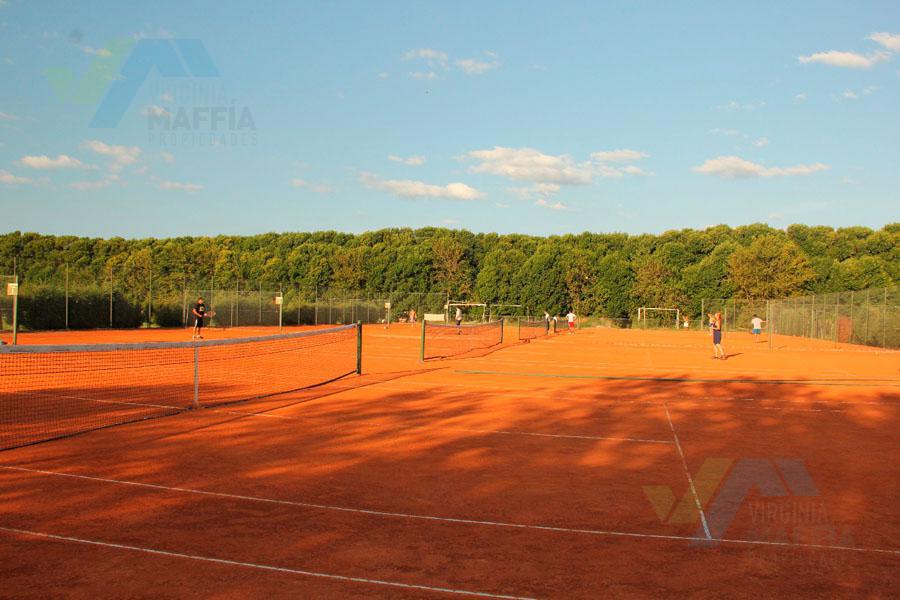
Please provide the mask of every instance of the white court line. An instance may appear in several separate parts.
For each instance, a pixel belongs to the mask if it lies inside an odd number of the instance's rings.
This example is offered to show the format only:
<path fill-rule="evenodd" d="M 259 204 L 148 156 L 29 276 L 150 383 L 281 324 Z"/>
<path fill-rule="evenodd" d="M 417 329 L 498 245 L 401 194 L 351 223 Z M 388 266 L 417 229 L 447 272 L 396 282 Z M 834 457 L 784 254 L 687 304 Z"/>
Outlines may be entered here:
<path fill-rule="evenodd" d="M 235 500 L 243 500 L 271 504 L 368 515 L 373 516 L 503 528 L 589 535 L 674 541 L 719 542 L 735 544 L 766 545 L 813 549 L 841 550 L 900 555 L 900 550 L 786 542 L 769 542 L 765 541 L 656 534 L 589 529 L 480 520 L 394 512 L 336 506 L 266 498 L 168 486 L 60 472 L 48 471 L 8 465 L 0 465 L 0 469 L 6 470 L 130 486 L 141 488 L 200 495 Z"/>
<path fill-rule="evenodd" d="M 683 467 L 688 480 L 689 486 L 693 496 L 696 507 L 699 513 L 702 525 L 707 539 L 712 539 L 711 533 L 707 521 L 702 505 L 697 494 L 693 479 L 691 475 L 681 446 L 671 418 L 667 404 L 663 403 L 670 428 L 672 432 L 676 448 L 680 456 Z"/>
<path fill-rule="evenodd" d="M 497 594 L 441 587 L 414 584 L 334 574 L 225 559 L 162 550 L 74 537 L 0 526 L 0 531 L 22 535 L 110 548 L 133 551 L 162 556 L 240 567 L 340 581 L 398 588 L 411 589 L 467 596 L 511 600 L 534 600 L 527 597 Z"/>
<path fill-rule="evenodd" d="M 447 426 L 413 425 L 406 429 L 422 429 L 432 431 L 455 431 L 493 435 L 529 436 L 564 439 L 573 439 L 597 441 L 622 441 L 643 443 L 672 444 L 670 440 L 663 440 L 623 437 L 601 436 L 594 436 L 578 434 L 555 434 L 538 432 L 478 429 Z M 277 419 L 309 421 L 309 417 L 228 410 L 214 408 L 210 411 L 250 417 L 273 418 Z M 377 425 L 371 425 L 372 428 L 377 428 Z"/>

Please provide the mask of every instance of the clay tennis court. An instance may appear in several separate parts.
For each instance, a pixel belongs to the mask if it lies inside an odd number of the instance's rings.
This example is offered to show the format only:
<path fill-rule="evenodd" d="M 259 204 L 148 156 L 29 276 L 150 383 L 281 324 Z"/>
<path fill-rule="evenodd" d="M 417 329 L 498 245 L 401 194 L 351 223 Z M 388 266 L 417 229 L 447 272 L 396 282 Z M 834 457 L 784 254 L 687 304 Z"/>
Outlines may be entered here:
<path fill-rule="evenodd" d="M 508 331 L 503 345 L 450 360 L 419 361 L 417 326 L 364 326 L 362 371 L 319 386 L 250 401 L 210 406 L 0 452 L 0 576 L 5 597 L 147 597 L 485 598 L 710 597 L 811 596 L 889 598 L 900 583 L 900 483 L 898 402 L 900 398 L 900 353 L 779 336 L 772 345 L 743 333 L 725 335 L 729 361 L 715 361 L 705 332 L 588 329 L 519 343 Z M 20 344 L 99 344 L 184 340 L 185 330 L 22 334 Z M 167 377 L 163 370 L 132 384 L 148 396 Z M 260 335 L 246 330 L 210 331 L 208 337 Z M 6 381 L 1 389 L 30 384 Z"/>

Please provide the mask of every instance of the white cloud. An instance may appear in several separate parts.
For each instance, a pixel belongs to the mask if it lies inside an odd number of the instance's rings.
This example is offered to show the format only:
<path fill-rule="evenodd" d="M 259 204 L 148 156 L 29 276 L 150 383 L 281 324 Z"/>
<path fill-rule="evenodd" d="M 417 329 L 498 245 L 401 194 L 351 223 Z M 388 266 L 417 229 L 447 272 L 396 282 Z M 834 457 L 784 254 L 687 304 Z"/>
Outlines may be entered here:
<path fill-rule="evenodd" d="M 150 105 L 141 110 L 143 116 L 152 117 L 158 117 L 162 118 L 171 117 L 171 112 L 166 108 L 161 106 L 155 105 Z"/>
<path fill-rule="evenodd" d="M 164 151 L 161 154 L 162 159 L 167 163 L 172 164 L 174 164 L 175 160 L 175 156 L 173 154 Z"/>
<path fill-rule="evenodd" d="M 639 151 L 628 149 L 619 149 L 617 150 L 595 152 L 591 154 L 591 158 L 599 162 L 611 162 L 618 163 L 631 162 L 645 158 L 649 156 L 649 154 Z"/>
<path fill-rule="evenodd" d="M 512 148 L 496 146 L 494 148 L 469 152 L 463 157 L 479 162 L 468 170 L 475 173 L 487 173 L 506 177 L 515 180 L 554 183 L 568 185 L 583 185 L 591 183 L 592 169 L 589 162 L 578 164 L 568 155 L 548 155 L 531 148 Z"/>
<path fill-rule="evenodd" d="M 713 107 L 717 110 L 726 112 L 747 111 L 752 111 L 766 106 L 765 101 L 737 102 L 739 101 L 732 100 L 726 104 Z"/>
<path fill-rule="evenodd" d="M 568 210 L 567 206 L 560 202 L 551 203 L 544 199 L 539 199 L 534 203 L 539 206 L 554 210 L 563 211 Z"/>
<path fill-rule="evenodd" d="M 850 90 L 846 90 L 842 93 L 842 97 L 846 99 L 857 99 L 858 95 L 854 92 Z"/>
<path fill-rule="evenodd" d="M 885 48 L 894 52 L 900 52 L 900 34 L 894 34 L 886 32 L 878 32 L 870 35 L 867 39 L 874 41 Z"/>
<path fill-rule="evenodd" d="M 740 137 L 744 135 L 740 131 L 732 129 L 720 128 L 714 128 L 710 130 L 709 129 L 709 133 L 722 135 L 730 137 Z"/>
<path fill-rule="evenodd" d="M 847 185 L 855 184 L 856 182 L 848 176 L 843 176 L 841 180 L 841 183 Z"/>
<path fill-rule="evenodd" d="M 5 170 L 0 170 L 0 183 L 11 185 L 27 184 L 31 182 L 31 179 L 24 177 L 20 177 L 13 174 Z"/>
<path fill-rule="evenodd" d="M 193 193 L 202 190 L 204 186 L 197 184 L 176 182 L 163 180 L 159 182 L 157 187 L 162 190 L 183 191 Z"/>
<path fill-rule="evenodd" d="M 296 178 L 291 180 L 291 184 L 293 187 L 309 189 L 317 193 L 324 194 L 329 193 L 333 190 L 330 186 L 323 184 L 315 184 L 302 179 Z"/>
<path fill-rule="evenodd" d="M 753 143 L 754 146 L 760 148 L 769 145 L 770 141 L 767 137 L 761 137 L 756 140 Z"/>
<path fill-rule="evenodd" d="M 0 120 L 5 121 L 16 121 L 20 119 L 18 116 L 0 111 Z"/>
<path fill-rule="evenodd" d="M 536 196 L 546 198 L 556 194 L 561 189 L 561 185 L 550 183 L 537 183 L 528 187 L 512 188 L 508 188 L 508 191 L 524 200 L 527 200 Z"/>
<path fill-rule="evenodd" d="M 385 180 L 373 174 L 363 172 L 360 177 L 363 184 L 370 188 L 389 192 L 399 197 L 408 199 L 421 198 L 438 198 L 467 201 L 480 199 L 484 197 L 484 193 L 463 183 L 451 183 L 445 186 L 435 185 L 413 180 Z"/>
<path fill-rule="evenodd" d="M 807 99 L 808 97 L 807 93 L 803 92 L 796 94 L 794 98 L 798 101 L 803 101 Z"/>
<path fill-rule="evenodd" d="M 763 177 L 798 176 L 803 176 L 829 169 L 828 165 L 817 163 L 806 165 L 799 165 L 788 167 L 767 167 L 736 156 L 723 156 L 705 161 L 702 165 L 692 168 L 694 172 L 732 179 L 742 178 Z"/>
<path fill-rule="evenodd" d="M 409 76 L 415 79 L 424 80 L 432 80 L 437 79 L 437 75 L 434 71 L 430 71 L 424 72 L 416 71 L 418 72 L 410 72 Z"/>
<path fill-rule="evenodd" d="M 425 157 L 416 155 L 417 156 L 403 157 L 396 155 L 389 155 L 388 159 L 394 162 L 398 162 L 410 166 L 419 166 L 423 165 L 426 161 Z"/>
<path fill-rule="evenodd" d="M 462 59 L 456 60 L 456 65 L 468 75 L 480 75 L 492 70 L 498 69 L 502 64 L 497 54 L 490 52 L 484 52 L 489 60 L 483 60 L 472 58 Z"/>
<path fill-rule="evenodd" d="M 836 67 L 846 68 L 865 69 L 870 68 L 876 64 L 888 60 L 891 56 L 890 52 L 878 51 L 865 55 L 854 52 L 831 51 L 815 53 L 807 56 L 799 56 L 798 60 L 801 64 L 818 63 Z"/>
<path fill-rule="evenodd" d="M 81 146 L 96 153 L 113 158 L 113 163 L 109 166 L 110 170 L 115 171 L 121 170 L 125 166 L 135 163 L 142 151 L 139 147 L 135 146 L 130 147 L 118 145 L 110 145 L 98 140 L 87 140 Z"/>
<path fill-rule="evenodd" d="M 391 75 L 387 72 L 381 72 L 376 76 L 380 79 L 385 80 L 383 79 L 388 79 L 390 76 Z"/>
<path fill-rule="evenodd" d="M 70 188 L 80 191 L 92 191 L 105 188 L 115 182 L 119 181 L 119 177 L 116 175 L 108 175 L 102 179 L 91 181 L 79 181 L 69 184 Z"/>
<path fill-rule="evenodd" d="M 420 48 L 422 49 L 409 50 L 403 54 L 403 60 L 422 60 L 431 66 L 436 65 L 440 65 L 445 68 L 448 61 L 448 57 L 447 53 L 441 51 L 428 48 Z"/>
<path fill-rule="evenodd" d="M 170 92 L 164 92 L 160 97 L 160 101 L 167 102 L 173 102 L 175 98 L 174 99 L 174 95 Z"/>
<path fill-rule="evenodd" d="M 78 159 L 65 155 L 60 155 L 55 158 L 52 158 L 45 155 L 40 155 L 36 156 L 24 156 L 16 162 L 22 166 L 34 169 L 41 169 L 50 170 L 70 168 L 79 169 L 95 169 L 97 166 L 84 164 Z"/>
<path fill-rule="evenodd" d="M 875 91 L 879 89 L 878 86 L 871 86 L 871 85 L 862 89 L 862 95 L 869 95 Z"/>

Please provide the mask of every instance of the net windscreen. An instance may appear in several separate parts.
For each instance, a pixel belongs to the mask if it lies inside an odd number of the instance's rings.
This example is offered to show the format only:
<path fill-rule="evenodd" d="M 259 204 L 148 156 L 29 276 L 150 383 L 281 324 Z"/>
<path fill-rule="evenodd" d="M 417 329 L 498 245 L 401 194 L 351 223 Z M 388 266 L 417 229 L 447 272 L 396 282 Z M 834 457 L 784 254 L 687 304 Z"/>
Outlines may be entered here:
<path fill-rule="evenodd" d="M 518 323 L 518 340 L 526 340 L 533 339 L 547 335 L 549 331 L 549 321 L 543 320 L 534 320 L 520 319 Z"/>
<path fill-rule="evenodd" d="M 498 320 L 485 323 L 461 324 L 462 325 L 426 322 L 423 331 L 424 336 L 422 354 L 422 360 L 452 357 L 462 355 L 475 350 L 490 348 L 502 342 L 503 320 Z"/>
<path fill-rule="evenodd" d="M 193 342 L 65 346 L 0 346 L 0 449 L 12 448 L 115 425 L 180 413 L 194 407 L 213 406 L 282 394 L 331 381 L 355 372 L 357 368 L 357 326 L 350 325 L 328 329 L 261 337 Z"/>

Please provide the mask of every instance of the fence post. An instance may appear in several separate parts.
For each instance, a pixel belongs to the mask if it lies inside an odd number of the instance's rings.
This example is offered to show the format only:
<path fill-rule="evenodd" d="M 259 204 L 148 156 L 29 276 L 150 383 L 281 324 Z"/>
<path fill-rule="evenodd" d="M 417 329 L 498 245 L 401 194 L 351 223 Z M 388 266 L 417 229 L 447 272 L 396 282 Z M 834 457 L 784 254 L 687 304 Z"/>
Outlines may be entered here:
<path fill-rule="evenodd" d="M 835 298 L 835 310 L 834 333 L 834 343 L 837 348 L 839 337 L 839 325 L 838 327 L 839 319 L 840 293 L 836 293 Z"/>
<path fill-rule="evenodd" d="M 503 344 L 504 338 L 505 318 L 501 316 L 500 319 L 500 344 Z"/>
<path fill-rule="evenodd" d="M 886 349 L 886 333 L 887 311 L 887 286 L 884 289 L 884 297 L 882 313 L 883 336 L 882 341 L 882 345 L 883 349 Z"/>
<path fill-rule="evenodd" d="M 113 326 L 113 273 L 112 266 L 110 266 L 109 271 L 110 286 L 109 307 L 109 327 L 112 328 Z"/>
<path fill-rule="evenodd" d="M 425 346 L 426 324 L 426 320 L 423 315 L 421 323 L 420 348 L 420 362 L 424 362 L 425 358 Z"/>
<path fill-rule="evenodd" d="M 870 301 L 869 302 L 870 295 L 870 291 L 868 288 L 866 291 L 865 313 L 866 317 L 865 320 L 864 335 L 864 339 L 863 343 L 868 345 L 869 335 L 869 323 Z"/>
<path fill-rule="evenodd" d="M 148 307 L 148 328 L 152 327 L 152 297 L 153 292 L 152 287 L 152 265 L 149 271 L 149 281 L 148 286 L 149 290 Z"/>
<path fill-rule="evenodd" d="M 65 323 L 65 329 L 68 330 L 69 328 L 69 267 L 67 262 L 65 268 L 65 313 L 64 317 Z"/>
<path fill-rule="evenodd" d="M 705 303 L 705 298 L 701 298 L 701 314 L 699 319 L 698 320 L 698 324 L 701 329 L 703 329 L 703 324 L 706 318 Z"/>
<path fill-rule="evenodd" d="M 258 280 L 258 317 L 257 326 L 262 326 L 262 289 L 261 280 Z"/>
<path fill-rule="evenodd" d="M 769 299 L 766 299 L 766 328 L 768 336 L 768 348 L 771 352 L 772 348 L 772 341 L 774 330 L 774 323 L 772 319 L 773 315 Z"/>
<path fill-rule="evenodd" d="M 13 295 L 12 304 L 12 345 L 17 345 L 18 321 L 18 276 L 14 274 L 14 282 L 16 285 L 16 294 Z M 6 293 L 6 290 L 0 290 L 0 293 Z"/>

